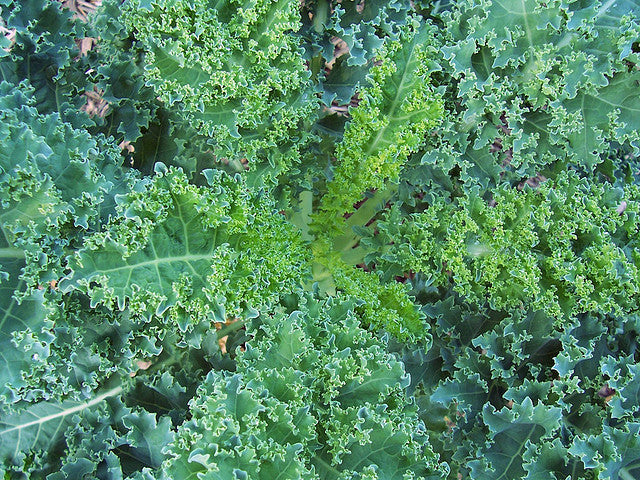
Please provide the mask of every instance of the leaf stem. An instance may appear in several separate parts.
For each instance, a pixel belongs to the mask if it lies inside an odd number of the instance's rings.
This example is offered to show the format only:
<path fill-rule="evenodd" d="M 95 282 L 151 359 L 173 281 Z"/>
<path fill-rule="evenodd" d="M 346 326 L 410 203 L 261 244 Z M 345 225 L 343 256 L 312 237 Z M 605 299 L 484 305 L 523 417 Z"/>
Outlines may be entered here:
<path fill-rule="evenodd" d="M 636 480 L 627 469 L 627 468 L 624 467 L 619 470 L 618 474 L 621 480 Z"/>
<path fill-rule="evenodd" d="M 25 257 L 24 251 L 21 249 L 8 247 L 6 248 L 0 248 L 0 258 L 14 258 L 21 259 Z"/>
<path fill-rule="evenodd" d="M 39 425 L 58 418 L 67 416 L 91 407 L 110 397 L 114 397 L 122 392 L 122 387 L 120 386 L 107 391 L 88 402 L 69 408 L 63 410 L 57 413 L 38 418 L 39 419 L 22 424 L 16 425 L 10 428 L 0 431 L 0 436 L 15 430 L 21 430 L 32 426 Z"/>
<path fill-rule="evenodd" d="M 359 236 L 354 233 L 352 229 L 355 225 L 364 227 L 379 211 L 383 209 L 386 204 L 393 196 L 397 192 L 398 184 L 390 183 L 384 188 L 375 193 L 373 197 L 369 198 L 363 205 L 346 220 L 346 233 L 337 237 L 334 241 L 334 245 L 337 251 L 348 252 L 359 242 Z"/>
<path fill-rule="evenodd" d="M 339 476 L 341 472 L 324 460 L 317 455 L 316 456 L 315 454 L 314 459 L 321 467 L 337 476 Z"/>
<path fill-rule="evenodd" d="M 224 326 L 221 329 L 217 331 L 217 338 L 220 339 L 241 328 L 247 323 L 249 319 L 245 319 L 243 320 L 239 320 Z"/>
<path fill-rule="evenodd" d="M 325 29 L 325 24 L 327 20 L 329 12 L 329 3 L 325 0 L 320 0 L 317 4 L 316 9 L 313 16 L 313 23 L 314 29 L 317 33 L 321 33 Z"/>

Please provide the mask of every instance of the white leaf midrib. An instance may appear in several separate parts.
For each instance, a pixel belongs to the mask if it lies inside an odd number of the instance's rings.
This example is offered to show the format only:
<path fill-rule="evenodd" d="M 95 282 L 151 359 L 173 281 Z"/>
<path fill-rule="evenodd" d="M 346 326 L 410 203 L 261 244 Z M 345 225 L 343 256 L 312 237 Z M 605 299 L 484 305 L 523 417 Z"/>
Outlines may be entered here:
<path fill-rule="evenodd" d="M 12 427 L 4 430 L 0 430 L 0 436 L 16 431 L 20 431 L 24 429 L 38 425 L 38 426 L 48 422 L 59 418 L 68 416 L 91 407 L 101 402 L 110 397 L 115 396 L 122 392 L 122 387 L 120 386 L 107 391 L 100 395 L 89 401 L 73 407 L 65 409 L 57 413 L 38 418 L 38 419 L 23 424 L 15 425 Z"/>

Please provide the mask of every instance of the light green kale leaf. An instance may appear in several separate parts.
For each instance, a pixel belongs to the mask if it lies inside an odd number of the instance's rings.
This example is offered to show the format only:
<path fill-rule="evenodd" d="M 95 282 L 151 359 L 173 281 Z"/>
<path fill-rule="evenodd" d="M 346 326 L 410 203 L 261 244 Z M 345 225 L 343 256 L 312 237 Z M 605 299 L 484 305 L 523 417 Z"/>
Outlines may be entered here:
<path fill-rule="evenodd" d="M 557 318 L 566 318 L 589 312 L 624 314 L 634 311 L 638 302 L 637 229 L 638 188 L 631 186 L 623 190 L 583 179 L 566 173 L 534 190 L 527 188 L 522 191 L 507 187 L 495 189 L 489 203 L 476 190 L 454 202 L 437 201 L 426 210 L 403 219 L 399 210 L 393 209 L 377 226 L 379 233 L 363 242 L 365 250 L 370 250 L 366 261 L 376 263 L 378 271 L 387 272 L 385 277 L 408 272 L 421 272 L 430 277 L 434 286 L 449 286 L 472 302 L 487 303 L 494 310 L 517 308 L 542 310 Z"/>
<path fill-rule="evenodd" d="M 367 190 L 381 189 L 389 182 L 396 182 L 401 169 L 411 153 L 415 152 L 426 143 L 426 136 L 439 121 L 442 111 L 441 102 L 429 83 L 429 77 L 436 65 L 432 59 L 435 55 L 432 29 L 415 20 L 403 28 L 397 39 L 389 39 L 377 53 L 379 63 L 371 69 L 369 81 L 370 85 L 362 91 L 359 105 L 351 110 L 352 120 L 347 124 L 343 138 L 336 150 L 336 166 L 326 194 L 322 198 L 320 211 L 316 220 L 316 230 L 336 234 L 343 225 L 341 221 L 343 213 L 352 211 L 354 203 L 362 199 Z"/>

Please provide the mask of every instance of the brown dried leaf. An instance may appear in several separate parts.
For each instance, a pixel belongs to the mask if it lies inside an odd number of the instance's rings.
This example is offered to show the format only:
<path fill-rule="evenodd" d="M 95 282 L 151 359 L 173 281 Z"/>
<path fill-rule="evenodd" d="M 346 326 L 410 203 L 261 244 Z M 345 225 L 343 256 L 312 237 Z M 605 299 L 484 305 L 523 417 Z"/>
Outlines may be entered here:
<path fill-rule="evenodd" d="M 628 204 L 627 203 L 627 202 L 623 200 L 617 208 L 616 211 L 619 215 L 622 215 L 626 209 Z"/>
<path fill-rule="evenodd" d="M 608 384 L 604 384 L 601 388 L 597 393 L 600 397 L 604 399 L 605 403 L 607 403 L 615 396 L 616 392 L 616 390 L 608 386 Z"/>
<path fill-rule="evenodd" d="M 85 56 L 93 47 L 96 43 L 96 39 L 91 37 L 86 37 L 81 39 L 77 39 L 76 42 L 81 56 Z"/>
<path fill-rule="evenodd" d="M 89 15 L 95 12 L 97 8 L 101 6 L 103 0 L 60 0 L 64 7 L 74 12 L 74 17 L 79 19 L 83 21 L 87 21 Z"/>
<path fill-rule="evenodd" d="M 127 153 L 131 154 L 135 151 L 135 147 L 128 141 L 123 141 L 118 145 L 121 150 L 125 150 L 128 152 Z"/>
<path fill-rule="evenodd" d="M 349 52 L 349 49 L 345 41 L 338 37 L 334 36 L 330 40 L 334 46 L 334 50 L 333 57 L 330 61 L 326 63 L 326 68 L 330 70 L 333 66 L 338 58 L 345 54 Z"/>
<path fill-rule="evenodd" d="M 94 116 L 103 117 L 107 114 L 109 109 L 109 103 L 101 97 L 103 92 L 97 89 L 93 89 L 95 91 L 85 92 L 85 96 L 87 97 L 87 101 L 85 105 L 80 108 L 84 111 L 90 116 Z"/>
<path fill-rule="evenodd" d="M 518 184 L 517 189 L 519 190 L 523 190 L 525 185 L 527 185 L 532 188 L 537 188 L 548 179 L 546 177 L 540 174 L 537 175 L 529 178 L 522 182 Z"/>
<path fill-rule="evenodd" d="M 11 42 L 11 47 L 15 41 L 16 29 L 13 28 L 11 29 L 6 28 L 4 25 L 0 25 L 0 34 L 1 34 Z M 12 48 L 10 47 L 4 50 L 8 51 Z"/>
<path fill-rule="evenodd" d="M 222 329 L 224 325 L 225 326 L 230 325 L 239 321 L 239 318 L 229 318 L 231 319 L 227 319 L 224 323 L 219 322 L 215 324 L 215 328 L 218 330 Z M 222 353 L 225 354 L 227 353 L 226 344 L 228 337 L 229 336 L 225 336 L 223 337 L 218 339 L 218 344 Z"/>
<path fill-rule="evenodd" d="M 138 360 L 136 363 L 139 369 L 142 370 L 147 370 L 152 364 L 152 362 L 148 361 Z"/>

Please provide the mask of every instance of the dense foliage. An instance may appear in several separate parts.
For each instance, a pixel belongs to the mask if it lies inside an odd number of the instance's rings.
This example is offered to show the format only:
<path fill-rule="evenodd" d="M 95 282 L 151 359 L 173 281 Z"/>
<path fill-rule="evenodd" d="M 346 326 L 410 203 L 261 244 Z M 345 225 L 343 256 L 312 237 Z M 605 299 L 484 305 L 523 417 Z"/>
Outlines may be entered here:
<path fill-rule="evenodd" d="M 0 479 L 79 479 L 624 480 L 640 478 L 640 57 L 640 0 L 568 0 L 415 0 L 105 0 L 93 14 L 74 16 L 80 2 L 0 0 Z"/>

